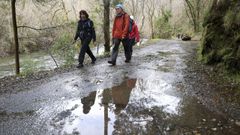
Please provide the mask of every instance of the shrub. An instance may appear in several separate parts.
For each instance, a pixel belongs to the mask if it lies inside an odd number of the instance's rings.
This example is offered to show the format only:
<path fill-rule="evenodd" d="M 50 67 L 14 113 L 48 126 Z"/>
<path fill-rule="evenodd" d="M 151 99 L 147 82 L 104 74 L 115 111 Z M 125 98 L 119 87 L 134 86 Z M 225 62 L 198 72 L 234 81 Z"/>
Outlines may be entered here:
<path fill-rule="evenodd" d="M 60 60 L 63 60 L 65 66 L 68 66 L 73 64 L 74 62 L 74 57 L 76 53 L 76 51 L 75 47 L 71 44 L 73 36 L 68 33 L 65 33 L 63 34 L 59 37 L 58 37 L 56 41 L 53 45 L 51 49 L 52 52 L 60 58 Z"/>
<path fill-rule="evenodd" d="M 30 59 L 31 58 L 28 58 L 24 60 L 21 64 L 21 68 L 22 72 L 21 70 L 21 75 L 26 76 L 27 76 L 34 73 L 35 72 L 39 71 L 38 70 L 37 68 L 38 62 Z"/>

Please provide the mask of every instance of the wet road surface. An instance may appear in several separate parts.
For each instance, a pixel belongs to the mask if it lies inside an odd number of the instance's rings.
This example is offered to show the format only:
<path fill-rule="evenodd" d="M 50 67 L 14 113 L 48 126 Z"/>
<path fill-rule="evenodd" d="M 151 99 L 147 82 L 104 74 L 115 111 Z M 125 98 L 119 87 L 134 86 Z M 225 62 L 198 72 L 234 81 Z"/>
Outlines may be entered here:
<path fill-rule="evenodd" d="M 131 63 L 124 63 L 124 57 L 122 53 L 118 56 L 117 66 L 112 67 L 107 64 L 107 59 L 98 60 L 95 65 L 87 65 L 82 69 L 71 72 L 58 75 L 51 78 L 46 82 L 38 86 L 33 87 L 29 86 L 30 89 L 16 93 L 0 95 L 0 135 L 33 135 L 40 135 L 55 134 L 66 135 L 70 134 L 93 135 L 175 135 L 183 134 L 190 135 L 238 135 L 240 132 L 240 122 L 214 110 L 204 105 L 196 98 L 183 92 L 186 88 L 184 80 L 185 75 L 183 71 L 187 67 L 184 58 L 192 53 L 197 46 L 197 42 L 163 41 L 134 51 Z"/>

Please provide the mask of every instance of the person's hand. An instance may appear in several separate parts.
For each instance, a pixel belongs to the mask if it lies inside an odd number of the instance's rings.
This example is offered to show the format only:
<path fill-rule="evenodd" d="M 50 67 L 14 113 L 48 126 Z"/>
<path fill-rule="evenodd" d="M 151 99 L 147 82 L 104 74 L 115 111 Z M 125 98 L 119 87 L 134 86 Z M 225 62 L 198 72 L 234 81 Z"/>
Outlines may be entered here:
<path fill-rule="evenodd" d="M 96 46 L 96 41 L 93 41 L 93 46 Z"/>
<path fill-rule="evenodd" d="M 109 45 L 111 46 L 115 45 L 114 44 L 115 39 L 113 37 L 112 39 L 112 44 Z"/>
<path fill-rule="evenodd" d="M 139 39 L 135 38 L 135 42 L 138 43 L 139 41 Z"/>

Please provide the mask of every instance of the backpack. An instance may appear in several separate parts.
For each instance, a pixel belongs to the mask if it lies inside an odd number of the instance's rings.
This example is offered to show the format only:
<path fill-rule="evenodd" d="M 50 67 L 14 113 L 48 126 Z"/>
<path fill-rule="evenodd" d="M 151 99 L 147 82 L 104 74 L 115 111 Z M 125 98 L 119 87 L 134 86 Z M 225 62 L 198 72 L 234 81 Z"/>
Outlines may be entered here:
<path fill-rule="evenodd" d="M 129 25 L 128 34 L 131 33 L 131 32 L 133 28 L 133 21 L 129 16 Z M 124 13 L 123 21 L 125 22 L 125 15 Z"/>
<path fill-rule="evenodd" d="M 129 28 L 128 33 L 131 33 L 133 28 L 133 20 L 130 18 L 129 24 Z"/>
<path fill-rule="evenodd" d="M 80 39 L 84 39 L 84 38 L 92 36 L 92 26 L 90 18 L 89 20 L 86 21 L 88 22 L 83 23 L 80 31 L 78 32 L 80 32 L 79 35 Z"/>

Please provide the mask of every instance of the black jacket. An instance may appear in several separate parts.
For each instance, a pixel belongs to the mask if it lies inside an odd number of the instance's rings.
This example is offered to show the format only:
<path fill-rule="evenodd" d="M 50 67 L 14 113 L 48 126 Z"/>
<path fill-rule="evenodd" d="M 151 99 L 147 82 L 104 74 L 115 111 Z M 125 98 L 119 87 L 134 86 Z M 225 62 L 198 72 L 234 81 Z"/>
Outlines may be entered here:
<path fill-rule="evenodd" d="M 92 21 L 89 19 L 85 20 L 79 20 L 78 23 L 77 32 L 76 32 L 74 40 L 77 40 L 77 38 L 80 38 L 81 40 L 88 39 L 86 38 L 90 39 L 94 39 L 92 40 L 96 41 L 96 36 L 94 26 L 93 21 Z"/>

